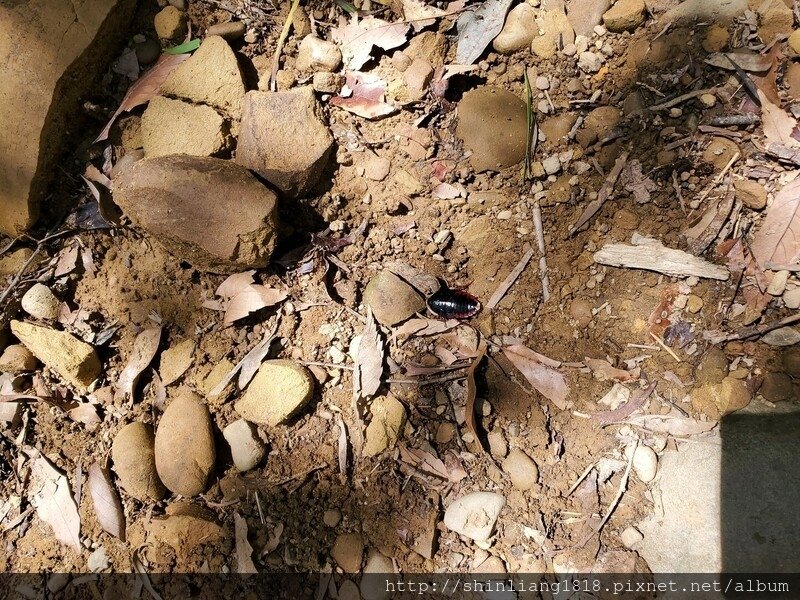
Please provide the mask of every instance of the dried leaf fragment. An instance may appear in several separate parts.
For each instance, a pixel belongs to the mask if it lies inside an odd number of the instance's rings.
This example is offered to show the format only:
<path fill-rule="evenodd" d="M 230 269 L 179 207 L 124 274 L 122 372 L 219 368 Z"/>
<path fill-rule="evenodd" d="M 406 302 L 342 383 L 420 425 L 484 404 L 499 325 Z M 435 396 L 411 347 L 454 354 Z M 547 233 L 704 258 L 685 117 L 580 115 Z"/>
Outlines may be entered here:
<path fill-rule="evenodd" d="M 252 559 L 253 549 L 247 538 L 248 532 L 247 524 L 245 519 L 237 513 L 234 513 L 235 542 L 236 556 L 236 573 L 258 573 L 257 569 Z"/>
<path fill-rule="evenodd" d="M 276 305 L 288 297 L 288 291 L 268 287 L 256 284 L 252 284 L 247 286 L 229 301 L 226 311 L 225 316 L 223 321 L 224 325 L 229 325 L 235 321 L 246 317 L 252 313 L 264 308 Z"/>
<path fill-rule="evenodd" d="M 160 343 L 161 333 L 161 326 L 143 330 L 135 339 L 131 355 L 117 382 L 115 400 L 119 400 L 129 396 L 133 396 L 134 389 L 142 372 L 146 369 L 155 357 Z"/>
<path fill-rule="evenodd" d="M 80 536 L 80 519 L 75 501 L 71 492 L 67 478 L 44 456 L 39 455 L 34 461 L 31 467 L 30 502 L 34 507 L 40 519 L 51 526 L 55 536 L 60 542 L 70 546 L 77 551 L 81 551 Z"/>
<path fill-rule="evenodd" d="M 119 496 L 112 482 L 109 471 L 97 463 L 93 463 L 88 470 L 88 486 L 97 518 L 100 525 L 105 531 L 125 542 L 125 517 Z"/>
<path fill-rule="evenodd" d="M 503 348 L 503 353 L 522 374 L 529 383 L 541 394 L 553 402 L 559 409 L 564 410 L 568 408 L 568 397 L 570 389 L 565 376 L 554 368 L 543 363 L 540 359 L 541 355 L 521 344 L 515 344 Z"/>
<path fill-rule="evenodd" d="M 761 269 L 768 269 L 774 266 L 782 267 L 796 264 L 800 256 L 800 176 L 781 189 L 775 196 L 764 219 L 755 234 L 751 246 L 751 250 L 754 257 Z"/>

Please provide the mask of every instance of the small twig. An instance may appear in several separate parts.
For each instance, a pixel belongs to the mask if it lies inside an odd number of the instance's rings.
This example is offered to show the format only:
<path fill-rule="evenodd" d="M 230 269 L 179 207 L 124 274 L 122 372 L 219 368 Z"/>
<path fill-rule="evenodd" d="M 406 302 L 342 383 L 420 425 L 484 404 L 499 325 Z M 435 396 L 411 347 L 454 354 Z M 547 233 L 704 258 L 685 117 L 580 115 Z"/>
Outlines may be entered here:
<path fill-rule="evenodd" d="M 577 488 L 580 484 L 589 474 L 594 467 L 595 467 L 596 463 L 591 463 L 585 470 L 578 478 L 567 492 L 565 497 L 569 497 Z"/>
<path fill-rule="evenodd" d="M 598 197 L 588 205 L 576 223 L 572 226 L 566 236 L 571 237 L 576 231 L 588 223 L 597 213 L 612 193 L 615 185 L 626 163 L 630 153 L 629 151 L 625 151 L 617 158 L 613 167 L 606 178 L 598 193 Z"/>
<path fill-rule="evenodd" d="M 665 102 L 648 107 L 646 110 L 653 111 L 658 111 L 671 108 L 688 100 L 701 96 L 701 95 L 714 92 L 716 88 L 706 88 L 689 92 Z"/>
<path fill-rule="evenodd" d="M 0 296 L 0 305 L 3 305 L 11 293 L 19 283 L 30 265 L 31 265 L 47 242 L 64 236 L 72 233 L 75 231 L 70 229 L 62 232 L 48 235 L 40 240 L 33 240 L 38 244 L 29 258 L 25 262 L 14 277 L 7 287 Z"/>
<path fill-rule="evenodd" d="M 354 371 L 355 367 L 336 363 L 323 362 L 315 361 L 307 361 L 301 360 L 300 363 L 306 366 L 317 366 L 325 368 L 329 368 L 340 369 L 350 371 Z"/>
<path fill-rule="evenodd" d="M 704 191 L 697 200 L 698 204 L 702 202 L 720 182 L 731 168 L 736 161 L 740 156 L 740 152 L 736 151 L 724 168 Z"/>
<path fill-rule="evenodd" d="M 311 474 L 326 467 L 328 465 L 323 463 L 314 466 L 307 470 L 301 473 L 290 476 L 276 482 L 269 482 L 269 485 L 273 487 L 279 487 L 287 484 L 293 481 L 298 479 L 303 480 Z"/>
<path fill-rule="evenodd" d="M 285 41 L 288 36 L 292 23 L 294 14 L 299 4 L 299 0 L 293 0 L 281 33 L 277 41 L 270 78 L 270 88 L 273 92 L 277 91 L 277 83 L 276 79 L 279 68 L 280 58 Z"/>
<path fill-rule="evenodd" d="M 401 384 L 405 384 L 428 385 L 463 379 L 467 377 L 467 373 L 460 373 L 458 374 L 452 374 L 436 378 L 424 380 L 418 379 L 393 379 L 391 378 L 387 380 L 388 383 Z"/>
<path fill-rule="evenodd" d="M 742 329 L 735 333 L 726 336 L 719 341 L 722 342 L 745 339 L 753 337 L 757 337 L 765 334 L 771 331 L 800 321 L 800 313 L 796 314 L 770 323 L 748 327 Z"/>
<path fill-rule="evenodd" d="M 760 116 L 754 113 L 747 113 L 745 114 L 727 115 L 712 117 L 714 118 L 709 119 L 708 125 L 721 127 L 732 126 L 747 126 L 755 124 L 760 121 Z"/>
<path fill-rule="evenodd" d="M 684 200 L 682 194 L 679 180 L 678 179 L 677 171 L 673 169 L 672 174 L 672 185 L 674 189 L 682 211 L 686 214 L 686 209 Z"/>
<path fill-rule="evenodd" d="M 549 278 L 547 268 L 546 251 L 543 231 L 543 227 L 541 209 L 539 201 L 535 200 L 533 208 L 533 220 L 538 249 L 540 253 L 539 264 L 539 270 L 542 287 L 542 296 L 543 302 L 547 303 L 550 297 L 549 282 Z"/>
<path fill-rule="evenodd" d="M 494 309 L 503 298 L 511 287 L 517 280 L 532 258 L 534 253 L 533 248 L 529 248 L 514 268 L 495 291 L 489 300 L 486 305 L 486 309 Z"/>
<path fill-rule="evenodd" d="M 682 359 L 670 348 L 656 335 L 652 332 L 649 332 L 650 336 L 667 352 L 678 362 L 682 362 Z"/>
<path fill-rule="evenodd" d="M 258 492 L 258 490 L 255 490 L 255 498 L 258 512 L 261 524 L 264 525 L 265 521 L 262 509 Z"/>

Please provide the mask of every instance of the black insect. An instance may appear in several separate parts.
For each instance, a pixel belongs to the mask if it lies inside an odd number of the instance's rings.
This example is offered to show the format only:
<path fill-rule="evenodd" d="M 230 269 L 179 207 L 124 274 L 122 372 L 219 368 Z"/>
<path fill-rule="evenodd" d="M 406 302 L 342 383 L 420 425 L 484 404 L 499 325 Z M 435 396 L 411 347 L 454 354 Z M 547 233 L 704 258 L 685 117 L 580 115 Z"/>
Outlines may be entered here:
<path fill-rule="evenodd" d="M 477 298 L 463 290 L 455 290 L 442 286 L 438 291 L 428 298 L 427 303 L 428 308 L 435 314 L 440 317 L 448 319 L 457 319 L 462 320 L 471 318 L 479 312 L 481 308 L 481 304 Z"/>

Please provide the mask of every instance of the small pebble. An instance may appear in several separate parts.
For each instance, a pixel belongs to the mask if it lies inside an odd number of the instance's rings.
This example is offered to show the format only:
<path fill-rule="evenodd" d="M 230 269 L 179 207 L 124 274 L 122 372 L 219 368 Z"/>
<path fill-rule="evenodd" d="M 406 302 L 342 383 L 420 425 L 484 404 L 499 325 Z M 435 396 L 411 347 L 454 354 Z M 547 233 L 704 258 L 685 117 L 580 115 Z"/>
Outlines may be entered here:
<path fill-rule="evenodd" d="M 700 96 L 700 101 L 706 108 L 710 108 L 716 105 L 717 99 L 715 95 L 708 93 Z"/>
<path fill-rule="evenodd" d="M 336 509 L 329 509 L 324 512 L 323 517 L 323 522 L 326 526 L 331 528 L 335 527 L 340 523 L 342 516 L 340 511 Z"/>
<path fill-rule="evenodd" d="M 628 548 L 633 548 L 637 544 L 643 540 L 644 536 L 639 530 L 634 527 L 630 526 L 625 529 L 621 534 L 620 539 L 624 546 Z"/>
<path fill-rule="evenodd" d="M 547 76 L 538 76 L 535 81 L 535 88 L 542 91 L 550 89 L 550 82 Z"/>
<path fill-rule="evenodd" d="M 21 305 L 24 311 L 37 319 L 52 320 L 58 318 L 59 308 L 59 301 L 48 287 L 40 283 L 36 283 L 22 296 Z"/>
<path fill-rule="evenodd" d="M 208 36 L 217 36 L 221 37 L 227 41 L 232 41 L 243 37 L 246 31 L 246 25 L 240 21 L 230 21 L 228 22 L 215 24 L 208 28 L 207 33 Z"/>
<path fill-rule="evenodd" d="M 545 159 L 542 163 L 544 169 L 547 175 L 554 175 L 560 172 L 561 168 L 561 161 L 557 155 L 551 155 Z"/>

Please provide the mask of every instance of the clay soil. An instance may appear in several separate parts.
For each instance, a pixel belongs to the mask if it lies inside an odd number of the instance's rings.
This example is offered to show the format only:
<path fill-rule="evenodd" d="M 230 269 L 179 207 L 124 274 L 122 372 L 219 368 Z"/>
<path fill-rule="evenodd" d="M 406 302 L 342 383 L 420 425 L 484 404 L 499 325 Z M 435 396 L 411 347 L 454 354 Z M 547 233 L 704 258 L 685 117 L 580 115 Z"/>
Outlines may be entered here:
<path fill-rule="evenodd" d="M 336 143 L 335 155 L 311 197 L 281 204 L 282 237 L 276 259 L 304 248 L 314 267 L 303 274 L 288 260 L 256 273 L 258 282 L 290 290 L 290 302 L 223 327 L 221 314 L 203 306 L 225 277 L 197 271 L 125 221 L 113 229 L 75 231 L 43 246 L 42 259 L 22 278 L 4 310 L 6 319 L 17 313 L 19 296 L 35 280 L 45 281 L 78 314 L 77 327 L 117 329 L 98 349 L 104 369 L 95 395 L 100 421 L 88 425 L 68 416 L 70 393 L 47 369 L 27 376 L 28 385 L 56 392 L 66 403 L 24 403 L 20 418 L 0 438 L 1 501 L 8 501 L 0 560 L 5 571 L 89 571 L 88 557 L 101 546 L 108 557 L 107 570 L 132 571 L 135 552 L 151 572 L 217 572 L 234 569 L 234 512 L 246 518 L 256 567 L 263 572 L 337 570 L 330 551 L 340 533 L 361 532 L 366 546 L 391 558 L 400 572 L 469 571 L 490 558 L 509 572 L 551 570 L 553 557 L 566 554 L 579 569 L 592 565 L 599 552 L 619 551 L 637 571 L 648 570 L 641 558 L 622 544 L 620 533 L 655 510 L 648 486 L 634 476 L 601 533 L 582 543 L 613 503 L 624 474 L 624 447 L 638 436 L 659 453 L 677 449 L 672 437 L 617 424 L 603 427 L 592 415 L 609 408 L 598 403 L 614 382 L 593 376 L 584 359 L 600 359 L 624 370 L 640 369 L 630 389 L 656 386 L 641 412 L 663 414 L 677 410 L 701 421 L 715 420 L 690 402 L 697 365 L 710 347 L 701 332 L 742 329 L 744 316 L 726 320 L 731 302 L 741 302 L 734 281 L 690 280 L 691 304 L 668 309 L 693 335 L 688 344 L 672 343 L 678 361 L 651 337 L 652 314 L 679 279 L 645 271 L 596 265 L 592 255 L 606 243 L 629 241 L 634 232 L 660 240 L 667 247 L 686 248 L 682 234 L 702 211 L 689 206 L 723 169 L 718 156 L 705 152 L 713 135 L 697 127 L 715 116 L 736 113 L 745 95 L 741 88 L 709 110 L 695 98 L 677 105 L 681 111 L 635 112 L 701 87 L 723 86 L 734 73 L 703 63 L 705 27 L 666 31 L 652 18 L 632 33 L 603 35 L 613 50 L 604 69 L 587 77 L 563 53 L 544 61 L 526 50 L 507 56 L 486 51 L 473 74 L 453 78 L 444 97 L 428 96 L 385 119 L 370 121 L 322 103 Z M 273 324 L 280 311 L 280 326 L 270 356 L 314 363 L 318 384 L 312 403 L 289 424 L 261 429 L 270 452 L 260 466 L 242 475 L 234 468 L 220 431 L 234 419 L 235 386 L 207 401 L 215 424 L 219 457 L 209 490 L 197 498 L 142 503 L 122 493 L 128 539 L 115 539 L 100 528 L 85 483 L 87 465 L 107 460 L 113 438 L 122 426 L 137 419 L 157 424 L 164 404 L 150 368 L 141 376 L 134 403 L 113 400 L 113 388 L 140 330 L 160 321 L 164 328 L 162 350 L 187 337 L 197 341 L 194 361 L 183 377 L 166 388 L 167 402 L 185 388 L 207 393 L 212 371 L 237 364 Z M 448 334 L 397 340 L 383 330 L 391 358 L 382 390 L 403 402 L 408 419 L 398 444 L 428 452 L 467 475 L 454 483 L 414 471 L 393 447 L 341 474 L 339 463 L 340 421 L 352 432 L 370 415 L 364 406 L 353 415 L 351 371 L 329 365 L 353 365 L 347 351 L 367 312 L 360 298 L 366 284 L 389 260 L 403 261 L 456 287 L 465 287 L 484 304 L 536 241 L 533 218 L 536 199 L 541 203 L 550 297 L 544 301 L 538 250 L 494 310 L 485 309 Z M 540 125 L 567 112 L 584 116 L 598 106 L 625 106 L 626 116 L 587 147 L 570 138 L 537 143 L 533 161 L 572 150 L 572 165 L 555 176 L 521 180 L 521 164 L 499 172 L 474 174 L 455 133 L 457 103 L 465 91 L 489 83 L 525 97 L 525 68 L 532 82 L 540 75 L 560 80 L 547 94 L 534 89 L 534 113 Z M 80 502 L 82 553 L 59 544 L 30 506 L 18 466 L 24 446 L 38 448 L 66 473 Z M 189 0 L 189 14 L 196 32 L 234 15 L 262 26 L 254 41 L 233 43 L 248 71 L 266 71 L 286 14 L 267 3 L 221 2 Z M 107 116 L 125 91 L 125 78 L 110 72 L 96 89 L 56 187 L 64 205 L 91 201 L 79 178 L 88 160 L 101 165 L 104 145 L 90 145 L 102 123 L 89 108 Z M 498 491 L 508 502 L 488 551 L 447 529 L 441 517 L 454 498 L 475 490 Z M 561 410 L 535 390 L 498 350 L 503 343 L 520 343 L 562 364 L 570 386 L 568 408 Z M 476 371 L 478 425 L 484 440 L 474 440 L 464 421 L 466 391 L 465 369 L 409 376 L 408 365 L 441 366 L 441 357 L 478 338 L 490 339 L 489 354 Z M 621 183 L 589 225 L 571 236 L 569 231 L 624 151 L 656 185 L 648 203 L 637 203 L 630 186 Z M 160 538 L 153 524 L 165 515 L 198 510 L 224 532 L 214 544 L 187 542 L 176 549 Z M 781 361 L 773 348 L 753 341 L 733 341 L 719 345 L 751 390 Z M 524 450 L 539 466 L 538 484 L 531 490 L 515 489 L 503 468 L 503 445 Z M 743 152 L 737 174 L 765 162 L 750 140 L 752 128 L 725 127 L 723 135 Z M 363 233 L 328 261 L 317 236 L 341 237 L 367 222 Z M 363 176 L 368 152 L 390 160 L 387 179 L 375 182 Z M 53 267 L 73 245 L 84 258 L 82 267 L 54 278 Z M 619 468 L 571 489 L 588 466 L 607 458 Z M 149 31 L 157 6 L 142 2 L 135 31 Z M 431 191 L 443 180 L 465 191 L 460 197 L 438 200 Z M 141 109 L 114 128 L 109 143 L 118 152 L 126 125 Z M 776 299 L 758 323 L 787 315 Z M 320 29 L 341 8 L 316 7 Z M 774 180 L 783 168 L 770 161 L 761 182 Z M 299 40 L 291 34 L 283 53 L 294 56 Z M 341 521 L 331 526 L 323 518 L 331 510 L 341 511 Z M 447 63 L 453 62 L 455 36 L 448 31 Z M 553 105 L 546 115 L 535 110 L 541 99 Z M 388 21 L 401 17 L 373 2 Z M 391 52 L 375 60 L 388 71 Z M 780 94 L 785 60 L 777 68 Z M 574 169 L 576 160 L 588 164 L 588 171 Z M 52 209 L 51 225 L 64 214 Z M 712 186 L 711 199 L 725 191 Z"/>

